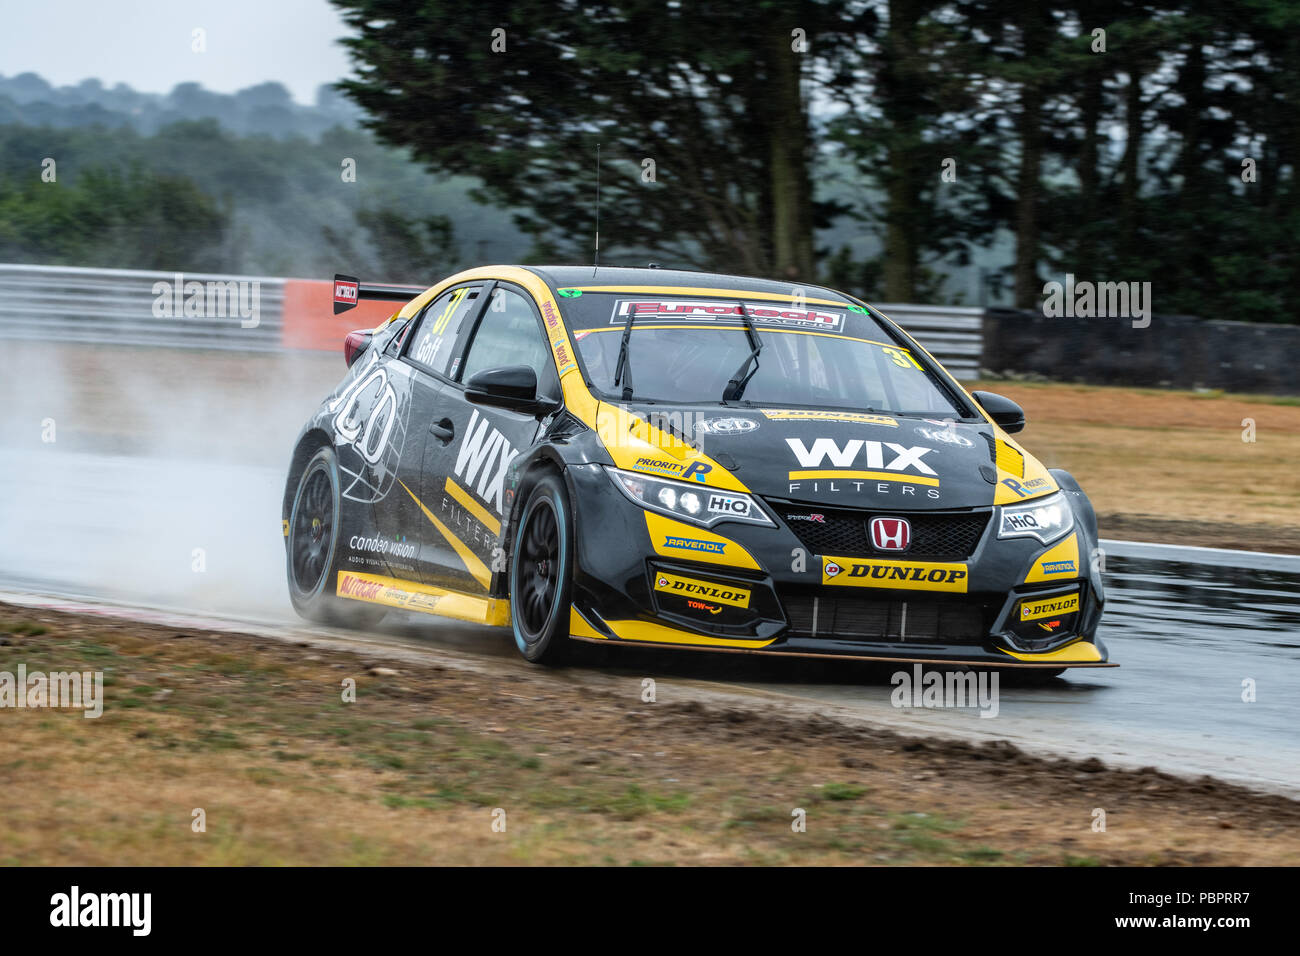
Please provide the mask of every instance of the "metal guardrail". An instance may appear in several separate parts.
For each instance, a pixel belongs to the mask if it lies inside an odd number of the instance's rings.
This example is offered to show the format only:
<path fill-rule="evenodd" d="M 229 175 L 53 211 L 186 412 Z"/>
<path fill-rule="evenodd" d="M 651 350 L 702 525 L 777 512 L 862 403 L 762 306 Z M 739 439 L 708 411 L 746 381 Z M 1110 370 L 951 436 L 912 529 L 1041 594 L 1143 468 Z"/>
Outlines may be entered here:
<path fill-rule="evenodd" d="M 281 321 L 284 280 L 279 278 L 192 273 L 174 273 L 0 264 L 0 338 L 54 340 L 80 343 L 262 351 L 281 348 Z M 168 298 L 167 306 L 174 314 L 177 303 L 172 293 L 179 278 L 183 284 L 201 283 L 206 311 L 208 284 L 228 287 L 230 283 L 247 283 L 248 305 L 254 287 L 257 293 L 256 327 L 244 328 L 238 301 L 232 306 L 226 298 L 221 304 L 226 316 L 185 316 L 185 288 L 180 295 L 180 315 L 158 315 L 154 309 L 162 295 Z"/>
<path fill-rule="evenodd" d="M 0 338 L 36 340 L 50 339 L 78 343 L 258 351 L 276 351 L 285 347 L 282 334 L 285 278 L 188 273 L 179 274 L 183 282 L 214 283 L 255 283 L 258 291 L 258 322 L 255 328 L 243 328 L 238 314 L 215 317 L 193 316 L 155 314 L 160 282 L 172 291 L 177 280 L 176 273 L 49 266 L 0 264 Z M 881 304 L 878 308 L 908 330 L 959 379 L 970 380 L 978 374 L 982 342 L 982 313 L 981 309 L 903 304 Z"/>
<path fill-rule="evenodd" d="M 875 306 L 912 335 L 960 381 L 970 381 L 978 377 L 983 345 L 983 309 L 971 307 L 932 306 L 912 304 L 881 304 Z"/>

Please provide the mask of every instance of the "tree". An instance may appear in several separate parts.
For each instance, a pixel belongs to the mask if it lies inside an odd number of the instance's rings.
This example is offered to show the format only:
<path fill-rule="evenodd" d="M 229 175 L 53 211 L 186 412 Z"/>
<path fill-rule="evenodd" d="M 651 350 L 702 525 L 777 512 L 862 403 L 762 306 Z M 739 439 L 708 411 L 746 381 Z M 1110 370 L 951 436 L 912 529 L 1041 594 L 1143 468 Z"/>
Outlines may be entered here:
<path fill-rule="evenodd" d="M 649 0 L 544 3 L 539 0 L 486 0 L 471 7 L 448 0 L 334 0 L 355 35 L 345 40 L 359 75 L 340 84 L 369 114 L 369 126 L 388 142 L 408 147 L 432 168 L 480 177 L 483 197 L 518 210 L 517 223 L 534 239 L 537 255 L 586 259 L 593 250 L 596 145 L 605 157 L 601 246 L 626 258 L 650 254 L 706 268 L 814 280 L 813 230 L 827 211 L 813 200 L 807 86 L 833 74 L 832 59 L 852 37 L 843 3 L 719 0 L 705 5 L 667 5 Z"/>
<path fill-rule="evenodd" d="M 845 109 L 827 128 L 825 137 L 831 149 L 849 159 L 858 181 L 876 189 L 878 200 L 864 202 L 850 214 L 884 238 L 880 259 L 854 267 L 842 249 L 827 264 L 831 277 L 868 295 L 892 302 L 931 300 L 940 293 L 943 263 L 968 264 L 971 250 L 988 239 L 991 210 L 988 171 L 995 154 L 983 141 L 977 114 L 977 87 L 972 81 L 974 47 L 965 41 L 952 5 L 936 0 L 891 0 L 880 5 L 879 16 L 861 16 L 858 22 L 861 38 L 842 59 L 848 63 L 843 72 L 852 79 L 839 85 L 836 99 Z"/>
<path fill-rule="evenodd" d="M 70 185 L 45 184 L 32 176 L 24 186 L 7 186 L 0 180 L 0 257 L 2 261 L 169 270 L 201 270 L 213 268 L 215 251 L 229 223 L 229 213 L 187 177 L 153 173 L 138 167 L 126 172 L 103 169 L 87 169 Z"/>

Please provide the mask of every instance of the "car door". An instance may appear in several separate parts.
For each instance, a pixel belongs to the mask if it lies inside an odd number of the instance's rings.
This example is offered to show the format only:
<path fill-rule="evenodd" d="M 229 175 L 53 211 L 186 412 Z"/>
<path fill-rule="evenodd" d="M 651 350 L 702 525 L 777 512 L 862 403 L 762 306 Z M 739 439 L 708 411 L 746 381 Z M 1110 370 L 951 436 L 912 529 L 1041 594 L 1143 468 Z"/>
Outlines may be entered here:
<path fill-rule="evenodd" d="M 395 545 L 401 545 L 383 532 L 380 517 L 393 509 L 401 490 L 395 479 L 403 463 L 418 462 L 423 454 L 423 441 L 411 432 L 413 394 L 409 380 L 386 353 L 370 349 L 358 358 L 343 387 L 327 402 L 324 423 L 330 430 L 337 459 L 342 527 L 346 532 L 337 545 L 339 569 L 376 574 L 391 574 Z"/>
<path fill-rule="evenodd" d="M 443 418 L 440 380 L 446 376 L 459 350 L 457 344 L 472 326 L 472 321 L 484 301 L 485 282 L 465 283 L 444 291 L 416 315 L 390 361 L 390 376 L 410 397 L 411 410 L 404 454 L 397 466 L 393 490 L 375 510 L 381 534 L 375 546 L 381 549 L 393 576 L 414 581 L 429 583 L 435 569 L 444 561 L 445 541 L 437 527 L 426 515 L 421 493 L 425 448 L 437 439 L 439 419 Z"/>
<path fill-rule="evenodd" d="M 525 365 L 535 369 L 540 393 L 559 399 L 560 387 L 541 317 L 532 297 L 521 288 L 500 281 L 491 289 L 471 331 L 462 344 L 463 352 L 454 359 L 447 378 L 439 382 L 438 426 L 441 432 L 431 436 L 424 449 L 422 498 L 446 530 L 442 564 L 435 572 L 435 584 L 470 593 L 482 593 L 489 588 L 493 571 L 504 571 L 504 556 L 497 539 L 510 506 L 509 466 L 535 443 L 541 426 L 536 415 L 475 405 L 465 398 L 465 383 L 477 372 L 492 368 Z"/>

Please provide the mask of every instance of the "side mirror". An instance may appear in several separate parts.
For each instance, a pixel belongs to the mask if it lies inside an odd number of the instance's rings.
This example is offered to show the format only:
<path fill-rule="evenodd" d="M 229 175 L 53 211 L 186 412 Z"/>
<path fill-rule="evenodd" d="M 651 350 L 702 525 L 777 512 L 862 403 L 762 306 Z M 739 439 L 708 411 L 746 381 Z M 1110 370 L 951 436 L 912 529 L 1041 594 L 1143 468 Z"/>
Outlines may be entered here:
<path fill-rule="evenodd" d="M 466 398 L 473 403 L 533 414 L 551 410 L 555 405 L 554 401 L 537 396 L 537 380 L 535 371 L 530 366 L 511 366 L 499 368 L 486 369 L 475 374 L 466 382 Z"/>
<path fill-rule="evenodd" d="M 971 394 L 993 421 L 1009 434 L 1023 430 L 1026 424 L 1026 417 L 1023 408 L 1015 402 L 996 393 L 983 391 L 975 391 Z"/>

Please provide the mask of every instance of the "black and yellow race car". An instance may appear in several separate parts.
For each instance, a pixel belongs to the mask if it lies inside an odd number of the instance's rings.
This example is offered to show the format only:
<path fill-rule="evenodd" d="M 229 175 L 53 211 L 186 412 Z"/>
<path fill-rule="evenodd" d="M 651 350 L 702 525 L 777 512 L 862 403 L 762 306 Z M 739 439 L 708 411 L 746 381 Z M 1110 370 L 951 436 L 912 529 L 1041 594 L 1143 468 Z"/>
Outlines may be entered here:
<path fill-rule="evenodd" d="M 391 607 L 512 628 L 518 648 L 530 661 L 557 661 L 574 642 L 1043 669 L 1107 665 L 1107 653 L 1095 634 L 1104 603 L 1094 509 L 1070 474 L 1045 468 L 1010 436 L 1025 426 L 1022 408 L 993 392 L 968 393 L 905 331 L 871 306 L 835 291 L 732 276 L 652 269 L 499 266 L 461 271 L 421 293 L 336 278 L 336 311 L 365 298 L 410 299 L 380 327 L 347 336 L 348 374 L 303 428 L 292 453 L 283 502 L 288 584 L 293 606 L 310 619 L 364 624 Z"/>

